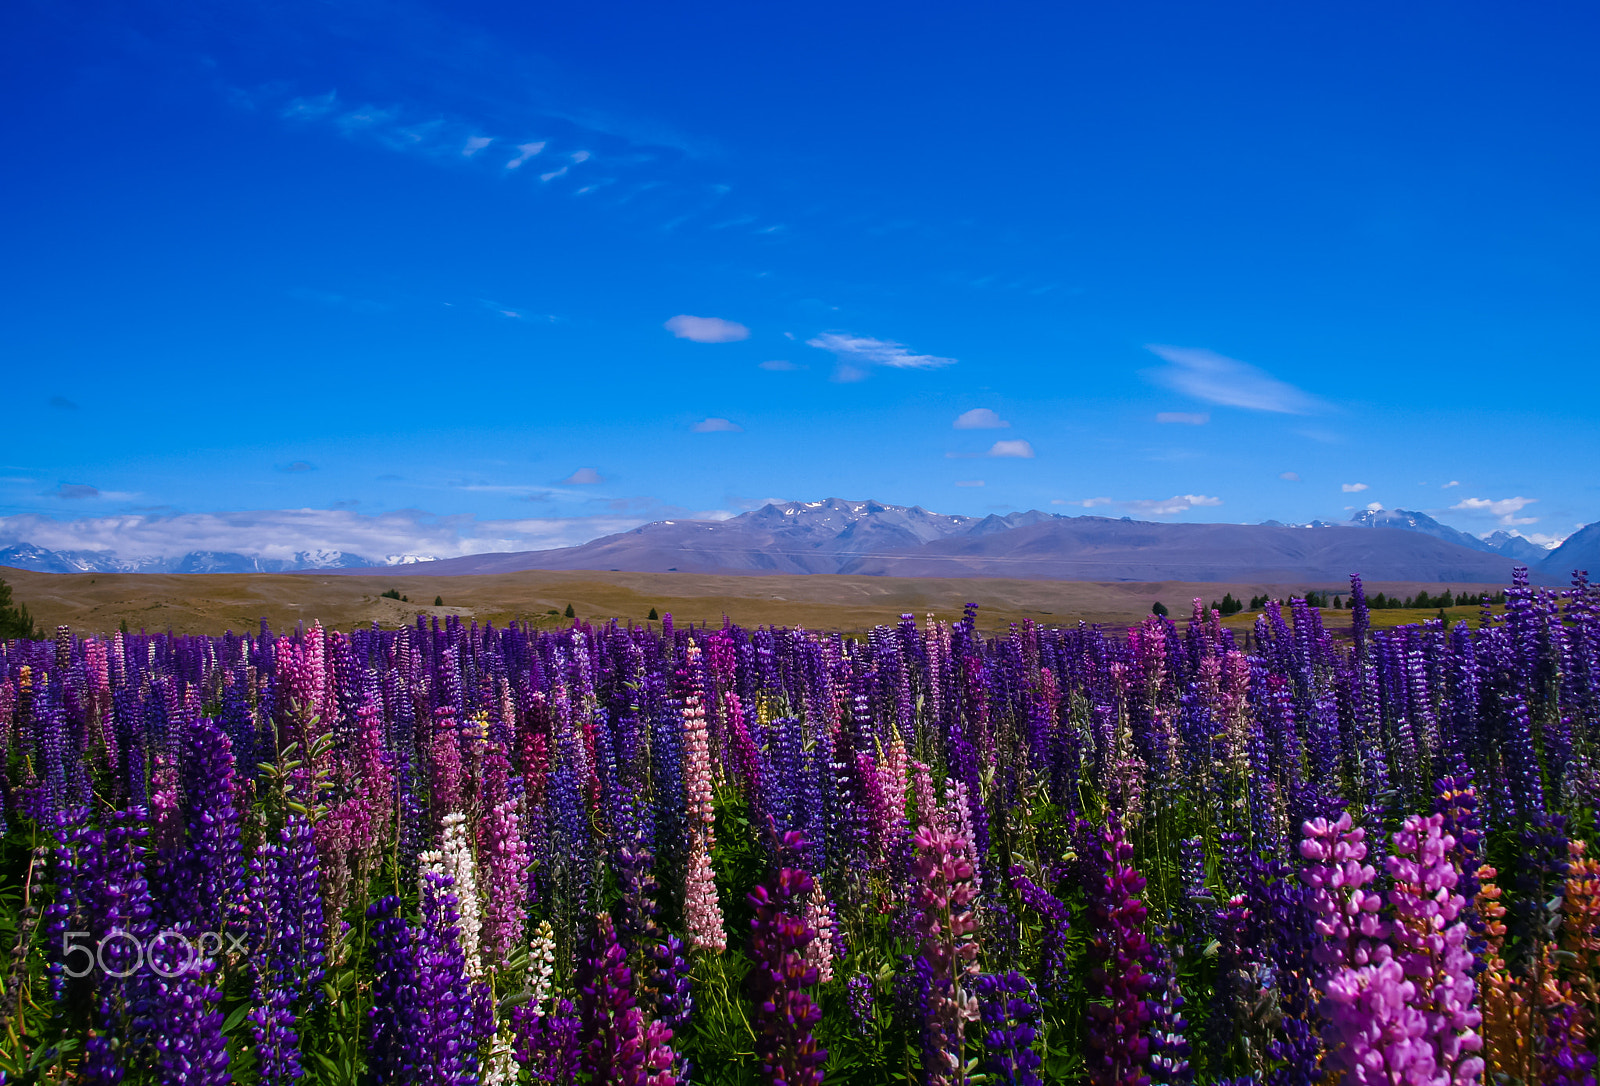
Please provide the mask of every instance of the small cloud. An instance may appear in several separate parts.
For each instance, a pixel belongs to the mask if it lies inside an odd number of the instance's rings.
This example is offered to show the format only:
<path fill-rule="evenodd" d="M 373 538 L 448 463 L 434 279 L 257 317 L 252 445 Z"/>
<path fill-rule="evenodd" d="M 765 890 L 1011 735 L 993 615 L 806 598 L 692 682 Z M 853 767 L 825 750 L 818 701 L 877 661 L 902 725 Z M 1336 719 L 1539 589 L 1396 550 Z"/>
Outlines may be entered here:
<path fill-rule="evenodd" d="M 1300 476 L 1297 472 L 1289 471 L 1280 473 L 1279 478 L 1285 481 L 1296 482 L 1301 480 Z"/>
<path fill-rule="evenodd" d="M 759 363 L 759 368 L 773 372 L 791 372 L 807 368 L 787 360 L 770 360 Z"/>
<path fill-rule="evenodd" d="M 1206 413 L 1170 412 L 1157 412 L 1156 421 L 1162 424 L 1203 425 L 1209 422 L 1210 416 Z"/>
<path fill-rule="evenodd" d="M 542 152 L 546 145 L 545 141 L 538 141 L 519 145 L 515 148 L 519 153 L 505 164 L 505 168 L 509 170 L 517 169 L 530 159 Z"/>
<path fill-rule="evenodd" d="M 277 466 L 275 470 L 285 473 L 303 473 L 315 470 L 315 466 L 306 461 L 300 460 L 296 460 L 285 465 Z"/>
<path fill-rule="evenodd" d="M 739 323 L 713 317 L 702 317 L 680 314 L 664 322 L 664 327 L 677 337 L 699 343 L 720 343 L 741 341 L 749 337 L 749 328 Z"/>
<path fill-rule="evenodd" d="M 1517 517 L 1518 512 L 1539 500 L 1517 496 L 1510 498 L 1496 500 L 1481 498 L 1466 498 L 1449 508 L 1465 512 L 1495 516 L 1500 525 L 1508 527 L 1537 523 L 1538 517 Z"/>
<path fill-rule="evenodd" d="M 80 408 L 78 404 L 65 397 L 57 395 L 51 397 L 48 403 L 51 408 L 67 410 L 76 410 Z"/>
<path fill-rule="evenodd" d="M 1357 483 L 1347 483 L 1341 484 L 1341 490 L 1345 493 L 1358 493 L 1369 489 L 1369 484 L 1359 482 Z"/>
<path fill-rule="evenodd" d="M 1161 516 L 1178 514 L 1199 507 L 1213 507 L 1223 504 L 1220 498 L 1202 495 L 1176 495 L 1171 498 L 1162 500 L 1137 500 L 1118 503 L 1131 511 Z"/>
<path fill-rule="evenodd" d="M 592 153 L 585 150 L 581 150 L 572 153 L 570 156 L 571 160 L 574 164 L 580 164 L 592 157 Z"/>
<path fill-rule="evenodd" d="M 1441 489 L 1447 489 L 1457 487 L 1461 485 L 1458 480 L 1452 480 L 1442 485 Z"/>
<path fill-rule="evenodd" d="M 605 482 L 605 478 L 599 474 L 596 469 L 588 467 L 577 469 L 572 475 L 560 481 L 566 485 L 595 485 Z"/>
<path fill-rule="evenodd" d="M 832 352 L 838 361 L 837 380 L 850 381 L 864 379 L 872 366 L 884 366 L 892 368 L 929 369 L 955 364 L 957 359 L 916 353 L 901 343 L 837 332 L 828 332 L 807 340 L 807 345 Z"/>
<path fill-rule="evenodd" d="M 555 170 L 544 173 L 540 175 L 540 182 L 547 182 L 565 175 L 569 170 L 568 166 L 562 166 Z"/>
<path fill-rule="evenodd" d="M 953 428 L 960 429 L 991 429 L 1010 428 L 1011 422 L 1000 418 L 996 412 L 987 408 L 976 408 L 963 413 L 956 418 L 953 424 Z"/>
<path fill-rule="evenodd" d="M 471 157 L 488 146 L 494 141 L 492 137 L 475 136 L 467 138 L 461 153 L 466 157 Z"/>
<path fill-rule="evenodd" d="M 737 424 L 725 418 L 715 417 L 708 417 L 694 424 L 691 428 L 692 432 L 699 433 L 728 432 L 743 432 L 743 428 Z"/>
<path fill-rule="evenodd" d="M 1051 505 L 1078 506 L 1085 508 L 1092 508 L 1114 504 L 1113 500 L 1105 496 L 1079 500 L 1070 500 L 1056 499 L 1051 501 Z"/>
<path fill-rule="evenodd" d="M 1018 439 L 1016 440 L 1002 440 L 994 443 L 986 455 L 990 457 L 1003 458 L 1034 458 L 1035 453 L 1029 442 Z"/>
<path fill-rule="evenodd" d="M 389 473 L 385 473 L 376 477 L 376 481 L 385 482 L 395 482 L 402 481 L 403 477 L 397 474 Z"/>
<path fill-rule="evenodd" d="M 1153 380 L 1199 400 L 1220 405 L 1287 414 L 1310 414 L 1326 407 L 1321 401 L 1253 366 L 1206 349 L 1151 344 L 1146 348 L 1172 365 L 1146 374 Z"/>
<path fill-rule="evenodd" d="M 335 501 L 330 504 L 329 508 L 334 510 L 351 509 L 358 507 L 361 503 L 359 499 L 344 499 Z"/>
<path fill-rule="evenodd" d="M 983 487 L 986 483 L 982 480 L 971 480 L 961 481 L 957 480 L 954 484 L 959 487 Z"/>
<path fill-rule="evenodd" d="M 1367 504 L 1364 508 L 1368 511 L 1375 512 L 1382 511 L 1384 507 L 1381 502 L 1374 501 Z"/>
<path fill-rule="evenodd" d="M 71 484 L 61 483 L 51 496 L 66 500 L 78 500 L 93 499 L 101 497 L 101 492 L 96 487 L 82 484 Z"/>

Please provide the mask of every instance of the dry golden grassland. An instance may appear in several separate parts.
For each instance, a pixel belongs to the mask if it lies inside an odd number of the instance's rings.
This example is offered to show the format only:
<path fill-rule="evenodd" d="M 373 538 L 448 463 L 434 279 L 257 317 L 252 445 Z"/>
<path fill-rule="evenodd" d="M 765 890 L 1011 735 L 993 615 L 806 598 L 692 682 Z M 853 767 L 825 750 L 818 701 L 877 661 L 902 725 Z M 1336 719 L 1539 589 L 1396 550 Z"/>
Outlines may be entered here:
<path fill-rule="evenodd" d="M 392 571 L 358 575 L 296 574 L 159 575 L 155 574 L 47 574 L 1 568 L 0 573 L 45 631 L 63 623 L 82 633 L 108 633 L 125 623 L 129 629 L 204 634 L 255 629 L 263 617 L 278 631 L 315 620 L 338 629 L 376 622 L 387 627 L 415 621 L 416 616 L 456 616 L 501 624 L 513 619 L 560 626 L 569 603 L 583 621 L 643 622 L 652 607 L 682 623 L 721 625 L 724 615 L 743 626 L 774 625 L 857 631 L 897 620 L 902 613 L 956 620 L 968 600 L 979 604 L 980 626 L 991 631 L 1027 619 L 1051 626 L 1086 622 L 1120 626 L 1139 621 L 1159 599 L 1182 623 L 1196 595 L 1208 604 L 1230 591 L 1241 599 L 1264 593 L 1283 599 L 1312 589 L 1332 594 L 1349 591 L 1343 584 L 1224 584 L 1168 582 L 1086 582 L 989 579 L 925 579 L 836 576 L 747 576 L 682 573 L 542 572 L 446 577 Z M 1497 592 L 1505 586 L 1374 581 L 1367 589 L 1403 597 L 1426 591 Z M 1373 625 L 1385 626 L 1435 617 L 1437 610 L 1373 611 Z M 1348 625 L 1348 611 L 1324 611 L 1328 626 Z M 1255 616 L 1248 612 L 1229 617 L 1229 626 L 1249 628 Z M 1446 614 L 1476 620 L 1476 608 L 1454 608 Z M 408 603 L 381 596 L 391 588 L 410 598 Z"/>

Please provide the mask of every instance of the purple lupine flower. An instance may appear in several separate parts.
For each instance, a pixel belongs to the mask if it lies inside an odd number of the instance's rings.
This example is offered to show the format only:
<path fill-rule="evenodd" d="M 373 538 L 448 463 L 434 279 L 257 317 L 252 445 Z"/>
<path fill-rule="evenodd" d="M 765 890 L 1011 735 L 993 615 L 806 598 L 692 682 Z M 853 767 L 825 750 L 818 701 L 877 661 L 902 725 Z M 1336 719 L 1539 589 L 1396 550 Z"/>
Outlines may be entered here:
<path fill-rule="evenodd" d="M 658 1021 L 646 1021 L 631 992 L 631 974 L 625 949 L 617 943 L 614 925 L 608 913 L 601 913 L 597 918 L 590 953 L 584 957 L 580 991 L 580 1010 L 583 1046 L 580 1066 L 593 1082 L 617 1083 L 621 1086 L 673 1086 L 677 1081 L 672 1072 L 671 1030 Z"/>
<path fill-rule="evenodd" d="M 985 974 L 975 984 L 983 1026 L 987 1065 L 999 1081 L 1010 1086 L 1043 1086 L 1043 1081 L 1037 1072 L 1043 1060 L 1033 1046 L 1038 1034 L 1039 1013 L 1038 994 L 1030 980 L 1015 970 L 1002 975 Z"/>
<path fill-rule="evenodd" d="M 762 1062 L 763 1073 L 776 1086 L 821 1086 L 827 1053 L 817 1043 L 812 1030 L 823 1014 L 806 989 L 818 983 L 817 969 L 806 962 L 806 949 L 817 933 L 805 921 L 805 906 L 815 886 L 809 874 L 796 868 L 782 867 L 771 887 L 759 885 L 747 897 L 753 910 L 751 956 L 755 963 L 747 979 L 758 1014 L 757 1053 Z M 796 856 L 805 850 L 804 836 L 796 831 L 784 835 L 783 852 Z"/>
<path fill-rule="evenodd" d="M 875 1022 L 875 985 L 872 977 L 865 973 L 857 973 L 849 978 L 846 984 L 850 1015 L 858 1036 L 870 1036 Z"/>
<path fill-rule="evenodd" d="M 412 932 L 411 954 L 414 958 L 416 1047 L 408 1081 L 433 1086 L 474 1086 L 478 1077 L 478 1047 L 484 1039 L 458 929 L 459 919 L 452 878 L 429 871 L 421 877 L 421 922 Z"/>
<path fill-rule="evenodd" d="M 582 1048 L 581 1037 L 582 1022 L 570 1000 L 558 999 L 550 1015 L 542 1015 L 537 1008 L 529 1004 L 520 1004 L 512 1009 L 515 1059 L 528 1072 L 532 1083 L 569 1086 L 576 1081 Z"/>

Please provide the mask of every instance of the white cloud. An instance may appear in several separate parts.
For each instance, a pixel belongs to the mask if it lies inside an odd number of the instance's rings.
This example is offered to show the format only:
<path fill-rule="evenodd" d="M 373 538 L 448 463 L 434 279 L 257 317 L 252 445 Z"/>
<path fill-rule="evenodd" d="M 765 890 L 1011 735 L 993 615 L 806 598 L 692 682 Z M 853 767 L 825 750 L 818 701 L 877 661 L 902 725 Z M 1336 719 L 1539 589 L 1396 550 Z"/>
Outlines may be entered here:
<path fill-rule="evenodd" d="M 1130 511 L 1160 516 L 1173 515 L 1195 508 L 1220 506 L 1223 502 L 1220 498 L 1202 495 L 1176 495 L 1168 499 L 1160 500 L 1153 499 L 1126 501 L 1118 504 Z"/>
<path fill-rule="evenodd" d="M 573 485 L 595 485 L 605 482 L 605 478 L 595 469 L 591 467 L 578 468 L 571 476 L 562 480 L 562 484 Z"/>
<path fill-rule="evenodd" d="M 1449 508 L 1475 514 L 1485 514 L 1495 516 L 1498 524 L 1508 527 L 1537 523 L 1539 517 L 1518 517 L 1516 514 L 1529 505 L 1539 500 L 1517 496 L 1503 499 L 1465 498 Z"/>
<path fill-rule="evenodd" d="M 1457 487 L 1461 485 L 1458 480 L 1452 480 L 1442 485 L 1441 489 L 1447 489 Z"/>
<path fill-rule="evenodd" d="M 986 455 L 990 457 L 1005 458 L 1034 458 L 1035 453 L 1030 443 L 1025 440 L 1003 440 L 995 442 L 991 447 Z"/>
<path fill-rule="evenodd" d="M 515 551 L 577 545 L 603 535 L 629 530 L 652 518 L 641 513 L 478 521 L 466 516 L 438 516 L 417 510 L 371 515 L 344 510 L 287 509 L 196 514 L 89 517 L 63 521 L 39 515 L 0 516 L 0 546 L 25 542 L 53 550 L 109 551 L 124 559 L 177 557 L 195 550 L 240 553 L 253 557 L 290 561 L 298 552 L 339 551 L 380 561 L 391 555 L 420 554 L 450 557 L 476 553 Z M 696 519 L 716 519 L 727 514 L 715 511 L 691 514 Z"/>
<path fill-rule="evenodd" d="M 759 363 L 759 368 L 773 372 L 791 372 L 806 368 L 787 360 L 770 360 Z"/>
<path fill-rule="evenodd" d="M 519 169 L 525 162 L 541 153 L 547 145 L 543 140 L 519 145 L 515 148 L 519 153 L 505 164 L 505 168 L 509 170 Z"/>
<path fill-rule="evenodd" d="M 1158 412 L 1156 416 L 1156 422 L 1163 424 L 1203 425 L 1209 422 L 1210 416 L 1206 413 L 1166 412 Z"/>
<path fill-rule="evenodd" d="M 1539 546 L 1552 550 L 1562 544 L 1568 536 L 1554 533 L 1527 533 L 1513 530 L 1510 534 L 1521 537 Z"/>
<path fill-rule="evenodd" d="M 715 417 L 708 417 L 696 423 L 691 428 L 692 432 L 699 433 L 730 432 L 743 432 L 743 427 L 725 418 Z"/>
<path fill-rule="evenodd" d="M 1148 349 L 1172 365 L 1146 374 L 1153 380 L 1199 400 L 1220 405 L 1287 414 L 1308 414 L 1324 409 L 1325 405 L 1319 400 L 1255 367 L 1209 350 L 1153 344 Z"/>
<path fill-rule="evenodd" d="M 985 484 L 984 480 L 958 480 L 954 484 L 959 487 L 983 487 Z"/>
<path fill-rule="evenodd" d="M 1367 504 L 1365 508 L 1369 511 L 1375 512 L 1382 511 L 1384 507 L 1381 502 L 1374 501 Z"/>
<path fill-rule="evenodd" d="M 466 139 L 462 151 L 462 155 L 470 158 L 494 142 L 492 137 L 473 136 Z"/>
<path fill-rule="evenodd" d="M 539 178 L 541 182 L 547 182 L 565 175 L 569 172 L 569 166 L 562 166 L 555 170 L 540 174 Z"/>
<path fill-rule="evenodd" d="M 1112 498 L 1105 497 L 1096 497 L 1082 500 L 1070 500 L 1056 499 L 1051 501 L 1051 505 L 1080 506 L 1084 508 L 1093 508 L 1115 504 Z"/>
<path fill-rule="evenodd" d="M 749 337 L 749 328 L 739 323 L 713 317 L 702 317 L 680 314 L 664 322 L 664 327 L 677 337 L 699 343 L 720 343 L 740 341 Z"/>
<path fill-rule="evenodd" d="M 1280 473 L 1279 478 L 1286 481 L 1295 482 L 1302 481 L 1300 476 L 1297 472 L 1289 471 Z"/>
<path fill-rule="evenodd" d="M 917 353 L 899 342 L 852 335 L 848 333 L 827 332 L 806 341 L 808 345 L 834 353 L 838 363 L 835 379 L 843 381 L 862 380 L 874 366 L 904 369 L 930 369 L 955 364 L 956 359 Z"/>
<path fill-rule="evenodd" d="M 1000 418 L 996 412 L 988 408 L 975 408 L 963 413 L 956 418 L 953 424 L 953 428 L 960 429 L 991 429 L 1010 428 L 1011 422 Z"/>
<path fill-rule="evenodd" d="M 1356 493 L 1364 491 L 1370 488 L 1369 484 L 1357 482 L 1359 483 L 1347 483 L 1341 484 L 1341 490 L 1345 493 Z"/>

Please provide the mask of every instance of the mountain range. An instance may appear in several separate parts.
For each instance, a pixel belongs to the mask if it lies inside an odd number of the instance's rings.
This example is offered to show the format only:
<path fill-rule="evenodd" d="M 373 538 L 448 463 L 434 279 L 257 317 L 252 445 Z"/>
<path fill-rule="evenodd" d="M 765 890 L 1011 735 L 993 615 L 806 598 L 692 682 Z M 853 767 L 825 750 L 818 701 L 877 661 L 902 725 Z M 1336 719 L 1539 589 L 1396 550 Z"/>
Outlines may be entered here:
<path fill-rule="evenodd" d="M 1357 571 L 1373 581 L 1505 583 L 1516 565 L 1527 565 L 1536 583 L 1565 583 L 1579 548 L 1548 552 L 1517 536 L 1479 540 L 1417 512 L 1362 513 L 1346 524 L 1167 524 L 1097 516 L 1069 516 L 1031 511 L 980 518 L 932 513 L 921 508 L 832 498 L 823 501 L 775 503 L 724 521 L 660 521 L 573 547 L 539 551 L 474 555 L 417 565 L 415 572 L 439 575 L 504 573 L 529 570 L 675 571 L 705 573 L 819 573 L 914 577 L 1001 577 L 1048 580 L 1241 582 L 1338 581 Z M 1590 536 L 1589 551 L 1600 550 L 1600 524 L 1572 537 Z"/>
<path fill-rule="evenodd" d="M 123 558 L 110 551 L 53 551 L 24 542 L 0 549 L 0 565 L 40 572 L 63 573 L 237 573 L 364 568 L 387 564 L 337 550 L 303 551 L 286 560 L 260 558 L 232 552 L 194 551 L 174 558 L 152 557 Z"/>
<path fill-rule="evenodd" d="M 216 573 L 318 571 L 354 573 L 404 565 L 408 573 L 435 575 L 497 574 L 530 570 L 574 570 L 764 574 L 842 574 L 909 577 L 999 577 L 1046 580 L 1246 582 L 1340 581 L 1355 571 L 1374 581 L 1506 583 L 1514 565 L 1526 565 L 1535 583 L 1565 584 L 1575 568 L 1600 569 L 1600 523 L 1590 524 L 1552 552 L 1502 530 L 1482 540 L 1413 510 L 1367 510 L 1340 524 L 1170 524 L 1097 516 L 1067 516 L 1034 510 L 979 518 L 869 501 L 775 502 L 723 521 L 662 520 L 572 547 L 535 551 L 487 553 L 440 560 L 408 555 L 377 561 L 339 551 L 303 552 L 283 561 L 225 552 L 193 552 L 174 559 L 124 559 L 103 551 L 51 551 L 24 543 L 0 550 L 0 564 L 44 572 Z"/>

